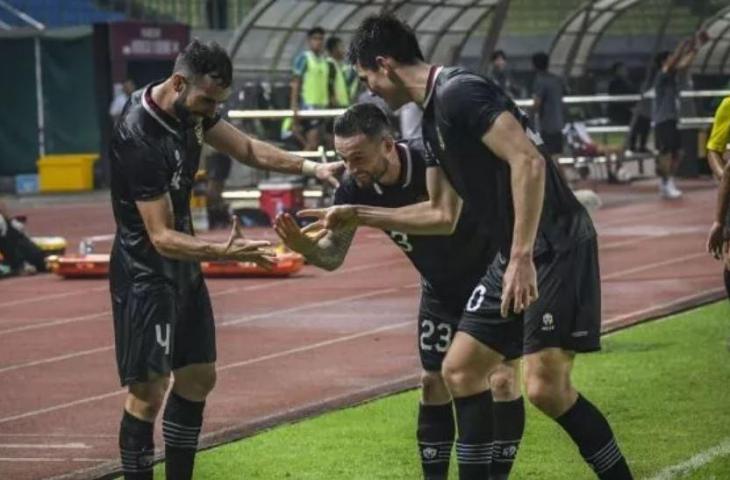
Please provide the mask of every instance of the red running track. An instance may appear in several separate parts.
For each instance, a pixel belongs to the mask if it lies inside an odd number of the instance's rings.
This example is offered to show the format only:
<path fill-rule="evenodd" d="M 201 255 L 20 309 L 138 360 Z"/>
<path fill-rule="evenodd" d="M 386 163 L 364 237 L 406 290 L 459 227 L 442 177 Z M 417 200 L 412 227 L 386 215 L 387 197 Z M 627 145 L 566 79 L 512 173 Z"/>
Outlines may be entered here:
<path fill-rule="evenodd" d="M 365 229 L 359 233 L 347 261 L 340 270 L 330 274 L 307 266 L 300 275 L 284 280 L 249 279 L 208 281 L 218 325 L 219 382 L 208 403 L 202 445 L 207 446 L 247 434 L 282 421 L 356 402 L 375 395 L 415 386 L 419 369 L 416 347 L 416 322 L 418 278 L 403 255 L 379 232 Z M 48 275 L 4 280 L 0 284 L 0 436 L 0 478 L 17 480 L 57 478 L 95 478 L 117 467 L 116 434 L 124 396 L 115 371 L 109 296 L 106 281 L 67 281 Z M 704 242 L 714 203 L 714 190 L 706 188 L 690 192 L 680 201 L 669 203 L 653 199 L 600 210 L 595 217 L 600 235 L 604 328 L 608 331 L 722 296 L 721 266 L 704 252 Z M 32 234 L 65 235 L 73 246 L 83 236 L 110 233 L 113 226 L 108 202 L 26 208 Z M 158 430 L 157 446 L 163 446 Z"/>

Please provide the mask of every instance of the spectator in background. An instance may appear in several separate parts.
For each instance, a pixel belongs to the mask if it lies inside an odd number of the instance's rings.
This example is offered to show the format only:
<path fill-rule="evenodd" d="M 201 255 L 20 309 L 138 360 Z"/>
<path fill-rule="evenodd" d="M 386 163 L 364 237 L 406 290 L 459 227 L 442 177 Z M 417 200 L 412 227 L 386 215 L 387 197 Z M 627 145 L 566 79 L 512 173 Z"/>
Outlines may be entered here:
<path fill-rule="evenodd" d="M 565 122 L 564 118 L 563 97 L 567 90 L 563 79 L 558 76 L 548 72 L 549 57 L 546 53 L 540 52 L 532 55 L 532 62 L 536 73 L 533 85 L 533 112 L 535 119 L 535 124 L 541 136 L 547 150 L 553 158 L 561 153 L 563 149 L 563 130 Z"/>
<path fill-rule="evenodd" d="M 661 196 L 668 199 L 675 199 L 681 197 L 682 193 L 676 186 L 674 177 L 681 161 L 681 139 L 678 129 L 678 113 L 679 94 L 677 82 L 677 73 L 682 71 L 689 67 L 697 52 L 698 45 L 707 40 L 694 36 L 680 43 L 674 52 L 663 51 L 655 56 L 655 68 L 657 72 L 654 82 L 655 96 L 652 111 L 652 119 L 654 126 L 654 132 L 655 146 L 659 153 L 657 164 L 657 171 L 661 178 L 660 187 Z"/>
<path fill-rule="evenodd" d="M 321 119 L 301 119 L 297 117 L 299 110 L 320 109 L 328 108 L 330 100 L 328 88 L 328 78 L 329 64 L 324 53 L 324 42 L 325 30 L 320 27 L 314 27 L 307 32 L 308 49 L 300 53 L 294 60 L 290 99 L 290 108 L 295 112 L 292 131 L 298 131 L 297 123 L 301 125 L 301 130 L 305 141 L 304 150 L 316 150 L 322 140 L 323 123 Z"/>
<path fill-rule="evenodd" d="M 489 77 L 496 83 L 512 98 L 517 98 L 521 95 L 521 90 L 514 80 L 511 72 L 508 67 L 506 53 L 502 50 L 496 50 L 491 56 L 491 64 L 489 72 Z"/>
<path fill-rule="evenodd" d="M 342 41 L 339 37 L 333 36 L 327 39 L 326 45 L 328 68 L 328 91 L 330 102 L 330 106 L 334 108 L 345 108 L 350 105 L 353 99 L 353 84 L 356 91 L 358 81 L 356 73 L 352 66 L 344 63 L 345 54 Z"/>
<path fill-rule="evenodd" d="M 641 99 L 634 107 L 634 114 L 630 128 L 628 144 L 628 149 L 632 151 L 644 153 L 648 152 L 647 147 L 647 142 L 651 127 L 651 120 L 652 100 L 649 95 L 654 90 L 650 90 L 643 93 Z"/>
<path fill-rule="evenodd" d="M 124 107 L 129 98 L 136 88 L 134 81 L 128 79 L 121 83 L 115 83 L 113 86 L 113 98 L 109 108 L 109 114 L 114 125 L 121 114 Z"/>
<path fill-rule="evenodd" d="M 636 93 L 636 89 L 631 83 L 628 78 L 628 73 L 624 62 L 616 62 L 611 66 L 612 77 L 608 86 L 608 95 L 626 95 Z M 633 102 L 609 102 L 607 112 L 611 123 L 619 125 L 628 125 L 631 123 Z"/>
<path fill-rule="evenodd" d="M 16 218 L 12 217 L 6 205 L 0 200 L 0 253 L 5 269 L 0 268 L 0 276 L 14 275 L 46 271 L 45 256 L 42 250 L 25 234 L 23 223 Z M 32 266 L 34 270 L 27 270 L 26 264 Z"/>
<path fill-rule="evenodd" d="M 228 211 L 228 206 L 223 199 L 222 194 L 224 190 L 226 181 L 230 174 L 232 163 L 231 158 L 227 155 L 219 152 L 211 147 L 208 151 L 205 160 L 205 169 L 207 176 L 207 206 L 210 229 L 230 226 L 230 217 Z"/>

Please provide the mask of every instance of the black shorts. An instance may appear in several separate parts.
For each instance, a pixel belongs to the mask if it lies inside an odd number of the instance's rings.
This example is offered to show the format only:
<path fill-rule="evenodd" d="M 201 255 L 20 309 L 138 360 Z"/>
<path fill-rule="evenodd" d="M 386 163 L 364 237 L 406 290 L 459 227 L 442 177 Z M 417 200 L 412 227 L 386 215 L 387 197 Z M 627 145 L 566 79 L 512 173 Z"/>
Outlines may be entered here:
<path fill-rule="evenodd" d="M 541 132 L 540 135 L 543 141 L 544 145 L 544 150 L 550 155 L 557 155 L 562 153 L 563 149 L 563 134 L 560 132 L 551 133 Z"/>
<path fill-rule="evenodd" d="M 166 375 L 175 370 L 192 364 L 216 362 L 214 317 L 207 288 L 202 278 L 199 283 L 182 295 L 173 287 L 166 284 L 148 285 L 134 284 L 127 289 L 112 292 L 116 354 L 119 377 L 123 386 L 148 381 L 150 372 L 161 375 Z"/>
<path fill-rule="evenodd" d="M 654 128 L 654 136 L 655 148 L 661 153 L 677 153 L 681 148 L 681 138 L 677 126 L 677 120 L 668 120 L 656 124 Z"/>
<path fill-rule="evenodd" d="M 421 298 L 418 317 L 418 345 L 421 363 L 424 370 L 435 372 L 440 371 L 443 360 L 457 330 L 463 308 L 463 302 L 452 302 L 456 305 L 449 305 L 431 292 L 428 288 L 422 288 Z"/>
<path fill-rule="evenodd" d="M 510 360 L 548 348 L 560 348 L 567 351 L 586 352 L 600 350 L 601 290 L 597 240 L 593 238 L 582 242 L 569 251 L 560 253 L 548 252 L 538 256 L 535 260 L 538 277 L 539 298 L 521 315 L 510 314 L 506 319 L 501 317 L 500 311 L 503 274 L 507 266 L 507 260 L 499 253 L 467 303 L 459 329 L 500 353 Z"/>

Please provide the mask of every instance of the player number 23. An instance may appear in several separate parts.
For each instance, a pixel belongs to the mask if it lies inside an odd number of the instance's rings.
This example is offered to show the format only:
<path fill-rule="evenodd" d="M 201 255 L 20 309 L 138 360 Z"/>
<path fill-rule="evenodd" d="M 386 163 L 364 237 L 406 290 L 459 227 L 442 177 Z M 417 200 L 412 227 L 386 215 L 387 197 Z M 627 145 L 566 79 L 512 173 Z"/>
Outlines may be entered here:
<path fill-rule="evenodd" d="M 447 323 L 440 323 L 436 325 L 432 320 L 427 319 L 422 321 L 422 331 L 420 337 L 420 341 L 421 349 L 425 351 L 430 351 L 434 349 L 438 352 L 442 353 L 447 351 L 450 345 L 452 336 L 452 327 Z M 431 339 L 436 332 L 438 335 L 438 339 L 433 345 L 425 343 L 427 339 Z"/>

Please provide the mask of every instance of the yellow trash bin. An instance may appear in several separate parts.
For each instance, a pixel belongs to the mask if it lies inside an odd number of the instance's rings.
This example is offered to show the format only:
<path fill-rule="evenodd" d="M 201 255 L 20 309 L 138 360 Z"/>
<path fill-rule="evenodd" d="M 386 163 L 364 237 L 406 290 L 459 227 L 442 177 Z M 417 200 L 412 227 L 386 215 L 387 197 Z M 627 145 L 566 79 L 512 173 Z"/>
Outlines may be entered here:
<path fill-rule="evenodd" d="M 41 157 L 37 163 L 39 174 L 39 191 L 44 192 L 85 191 L 93 190 L 93 164 L 98 158 L 98 154 L 55 154 Z"/>

